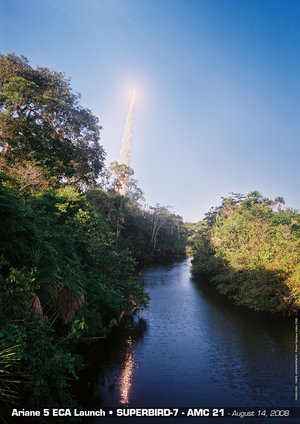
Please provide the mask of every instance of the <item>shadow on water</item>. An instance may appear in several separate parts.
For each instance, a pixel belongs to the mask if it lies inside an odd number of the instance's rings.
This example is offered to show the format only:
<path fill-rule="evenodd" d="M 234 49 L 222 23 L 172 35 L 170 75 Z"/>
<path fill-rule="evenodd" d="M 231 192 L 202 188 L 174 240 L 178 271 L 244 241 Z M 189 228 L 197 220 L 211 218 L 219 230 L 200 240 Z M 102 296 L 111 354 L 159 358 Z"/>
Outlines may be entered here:
<path fill-rule="evenodd" d="M 279 314 L 271 314 L 263 312 L 253 312 L 241 306 L 236 306 L 233 302 L 222 295 L 205 279 L 197 280 L 190 278 L 201 298 L 205 298 L 205 302 L 210 305 L 212 313 L 210 317 L 210 330 L 214 335 L 214 344 L 219 347 L 213 355 L 219 371 L 212 376 L 212 381 L 218 386 L 226 381 L 228 391 L 236 392 L 241 391 L 245 405 L 253 405 L 267 407 L 276 407 L 281 405 L 298 406 L 294 399 L 294 392 L 295 320 L 291 317 L 285 317 Z"/>
<path fill-rule="evenodd" d="M 210 281 L 206 277 L 196 278 L 191 276 L 191 281 L 199 293 L 199 295 L 205 297 L 206 301 L 215 307 L 222 313 L 233 318 L 237 316 L 239 321 L 250 323 L 259 327 L 265 327 L 270 330 L 275 335 L 280 335 L 280 340 L 282 343 L 282 338 L 290 332 L 285 330 L 294 331 L 294 317 L 286 316 L 279 313 L 270 313 L 262 311 L 253 311 L 243 306 L 236 305 L 231 299 L 220 293 Z"/>

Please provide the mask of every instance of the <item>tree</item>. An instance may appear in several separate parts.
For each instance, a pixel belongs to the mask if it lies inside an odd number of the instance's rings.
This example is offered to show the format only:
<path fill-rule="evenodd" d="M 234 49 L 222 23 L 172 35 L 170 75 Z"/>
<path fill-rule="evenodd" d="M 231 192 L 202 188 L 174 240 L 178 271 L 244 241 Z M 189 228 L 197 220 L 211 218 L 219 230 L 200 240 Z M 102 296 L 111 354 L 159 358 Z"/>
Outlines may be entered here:
<path fill-rule="evenodd" d="M 190 237 L 190 242 L 194 258 L 192 271 L 196 275 L 206 274 L 222 293 L 228 295 L 237 303 L 256 310 L 283 311 L 290 313 L 298 311 L 300 303 L 300 275 L 299 260 L 300 256 L 299 241 L 299 214 L 295 211 L 281 211 L 280 206 L 285 200 L 279 196 L 274 201 L 264 198 L 259 192 L 253 192 L 245 196 L 239 196 L 241 200 L 229 198 L 222 201 L 222 206 L 213 223 L 208 222 L 208 226 L 203 223 L 194 228 Z M 278 210 L 274 212 L 273 207 L 278 203 Z"/>
<path fill-rule="evenodd" d="M 279 205 L 277 206 L 278 212 L 281 212 L 282 208 L 282 207 L 280 206 L 285 204 L 285 201 L 283 197 L 281 196 L 277 196 L 274 200 L 275 204 Z"/>
<path fill-rule="evenodd" d="M 16 163 L 13 167 L 9 167 L 5 161 L 0 159 L 0 166 L 6 174 L 15 179 L 16 179 L 19 185 L 19 190 L 21 194 L 32 191 L 42 191 L 46 189 L 49 185 L 49 180 L 43 168 L 39 166 L 36 161 L 24 161 Z"/>
<path fill-rule="evenodd" d="M 21 382 L 19 378 L 11 370 L 12 366 L 20 359 L 17 354 L 16 350 L 18 346 L 13 346 L 9 348 L 0 351 L 0 407 L 0 419 L 5 423 L 7 422 L 5 416 L 6 415 L 3 411 L 11 404 L 16 403 L 17 395 L 17 385 Z"/>
<path fill-rule="evenodd" d="M 100 129 L 98 120 L 89 110 L 82 107 L 79 103 L 80 96 L 72 92 L 69 81 L 64 74 L 45 68 L 39 67 L 34 69 L 29 66 L 26 58 L 11 55 L 0 55 L 0 156 L 10 167 L 21 161 L 32 161 L 43 168 L 51 175 L 55 175 L 59 181 L 74 182 L 84 187 L 94 184 L 102 169 L 105 154 L 103 148 L 99 145 Z"/>
<path fill-rule="evenodd" d="M 118 194 L 125 195 L 137 201 L 142 200 L 143 198 L 143 194 L 142 190 L 138 187 L 136 179 L 132 178 L 134 174 L 134 170 L 130 167 L 124 164 L 120 164 L 119 165 L 117 161 L 113 161 L 110 165 L 110 169 L 114 175 L 114 179 L 112 182 L 112 187 Z"/>

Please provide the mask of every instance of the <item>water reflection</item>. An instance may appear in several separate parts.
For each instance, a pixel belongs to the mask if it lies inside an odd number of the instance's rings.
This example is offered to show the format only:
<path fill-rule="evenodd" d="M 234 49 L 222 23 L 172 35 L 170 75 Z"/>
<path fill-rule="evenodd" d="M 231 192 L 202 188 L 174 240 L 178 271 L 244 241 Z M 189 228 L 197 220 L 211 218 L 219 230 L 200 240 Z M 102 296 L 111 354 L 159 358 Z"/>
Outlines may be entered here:
<path fill-rule="evenodd" d="M 131 401 L 132 394 L 134 373 L 137 367 L 136 354 L 136 349 L 142 342 L 144 337 L 148 330 L 146 321 L 137 315 L 132 315 L 123 319 L 118 328 L 112 332 L 109 338 L 103 340 L 91 350 L 94 358 L 86 361 L 91 364 L 90 369 L 85 367 L 85 379 L 81 378 L 81 388 L 78 389 L 85 394 L 80 397 L 82 403 L 86 405 L 86 408 L 95 408 L 99 406 L 108 407 L 121 404 L 126 405 Z"/>
<path fill-rule="evenodd" d="M 119 382 L 120 392 L 120 404 L 128 404 L 132 382 L 133 373 L 135 364 L 134 358 L 135 356 L 135 352 L 132 346 L 137 346 L 138 343 L 142 341 L 147 329 L 147 323 L 142 317 L 133 316 L 128 320 L 127 335 L 125 343 L 123 344 L 122 353 L 122 365 L 123 365 Z"/>
<path fill-rule="evenodd" d="M 171 266 L 159 266 L 148 268 L 141 277 L 151 295 L 150 308 L 139 313 L 115 334 L 115 338 L 110 338 L 102 352 L 102 367 L 99 371 L 94 396 L 99 394 L 98 407 L 113 407 L 121 404 L 133 407 L 157 407 L 176 406 L 199 407 L 199 404 L 209 406 L 296 406 L 294 399 L 294 362 L 293 358 L 294 340 L 294 333 L 289 320 L 256 314 L 236 307 L 215 292 L 206 282 L 196 282 L 190 277 L 189 262 L 185 261 Z M 104 423 L 103 418 L 98 418 L 95 423 Z M 122 420 L 122 424 L 127 423 L 126 419 Z M 166 422 L 158 419 L 157 423 Z M 182 423 L 187 422 L 182 418 Z"/>
<path fill-rule="evenodd" d="M 127 346 L 126 357 L 125 356 L 124 366 L 120 379 L 120 394 L 121 398 L 120 403 L 123 404 L 128 404 L 129 402 L 129 397 L 131 385 L 132 376 L 134 363 L 132 348 L 132 339 L 130 335 L 126 342 Z"/>
<path fill-rule="evenodd" d="M 293 356 L 293 330 L 291 326 L 291 321 L 282 318 L 261 313 L 254 313 L 245 309 L 236 307 L 214 291 L 206 287 L 205 281 L 201 284 L 193 281 L 193 285 L 197 289 L 200 298 L 204 296 L 205 302 L 209 307 L 205 309 L 205 321 L 210 324 L 206 327 L 210 342 L 209 359 L 211 374 L 211 380 L 216 387 L 227 388 L 234 398 L 235 404 L 248 402 L 253 405 L 258 405 L 262 407 L 272 407 L 279 404 L 295 406 L 293 402 L 293 389 L 292 380 L 294 371 Z M 279 383 L 286 390 L 279 390 Z M 214 367 L 217 363 L 217 373 Z"/>

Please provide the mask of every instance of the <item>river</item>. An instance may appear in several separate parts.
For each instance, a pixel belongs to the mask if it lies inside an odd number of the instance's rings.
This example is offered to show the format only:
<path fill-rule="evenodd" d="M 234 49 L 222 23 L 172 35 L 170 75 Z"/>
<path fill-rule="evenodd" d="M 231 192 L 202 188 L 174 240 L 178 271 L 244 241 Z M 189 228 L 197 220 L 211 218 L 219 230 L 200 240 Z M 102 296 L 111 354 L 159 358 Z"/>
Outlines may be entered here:
<path fill-rule="evenodd" d="M 197 282 L 191 277 L 189 259 L 167 265 L 160 265 L 149 267 L 142 272 L 141 278 L 150 294 L 151 298 L 149 309 L 136 313 L 128 327 L 119 330 L 99 353 L 98 368 L 92 371 L 96 376 L 94 380 L 94 401 L 98 407 L 224 407 L 241 407 L 282 408 L 299 406 L 295 399 L 295 319 L 277 317 L 255 313 L 235 306 L 218 294 L 204 281 Z M 182 418 L 176 421 L 163 418 L 149 419 L 138 419 L 138 422 L 149 422 L 199 422 L 194 418 Z M 121 424 L 135 422 L 127 418 L 113 420 Z M 93 423 L 98 424 L 106 422 L 103 418 L 97 418 Z M 287 421 L 274 419 L 276 423 L 289 422 L 298 422 L 297 420 Z M 220 420 L 210 418 L 207 422 L 214 423 Z M 246 422 L 269 422 L 262 420 L 250 420 Z M 227 419 L 220 422 L 232 422 Z"/>

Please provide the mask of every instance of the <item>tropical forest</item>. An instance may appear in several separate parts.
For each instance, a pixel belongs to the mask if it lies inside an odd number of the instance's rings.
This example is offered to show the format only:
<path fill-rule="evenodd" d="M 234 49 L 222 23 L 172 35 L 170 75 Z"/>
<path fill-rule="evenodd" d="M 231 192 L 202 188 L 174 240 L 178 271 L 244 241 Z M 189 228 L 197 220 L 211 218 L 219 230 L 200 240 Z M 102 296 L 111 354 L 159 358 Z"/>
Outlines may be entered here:
<path fill-rule="evenodd" d="M 186 222 L 169 207 L 158 204 L 148 206 L 131 167 L 115 162 L 105 164 L 106 153 L 101 145 L 100 135 L 102 128 L 96 116 L 81 104 L 79 95 L 72 90 L 70 79 L 63 73 L 43 67 L 32 67 L 24 56 L 9 54 L 0 56 L 0 348 L 0 421 L 10 423 L 12 408 L 29 411 L 58 408 L 79 408 L 79 403 L 71 389 L 86 365 L 81 346 L 92 349 L 95 344 L 109 338 L 127 315 L 148 307 L 151 296 L 139 276 L 140 267 L 166 260 L 181 260 L 186 257 L 191 258 L 191 270 L 195 281 L 201 280 L 230 300 L 232 306 L 252 310 L 253 314 L 267 313 L 282 317 L 295 316 L 300 308 L 300 216 L 298 211 L 284 206 L 284 198 L 280 196 L 272 200 L 255 190 L 247 194 L 232 193 L 222 199 L 221 205 L 214 207 L 198 223 Z M 33 422 L 56 422 L 41 416 L 33 418 Z M 68 417 L 67 422 L 79 421 L 74 417 Z"/>
<path fill-rule="evenodd" d="M 79 95 L 74 94 L 65 75 L 46 68 L 32 68 L 25 57 L 9 54 L 0 56 L 1 145 L 0 228 L 0 262 L 1 267 L 0 288 L 0 403 L 1 419 L 7 419 L 7 412 L 15 402 L 26 409 L 70 407 L 76 404 L 67 389 L 83 365 L 77 350 L 78 343 L 90 343 L 97 338 L 106 337 L 124 313 L 147 306 L 149 295 L 136 277 L 137 265 L 158 258 L 184 256 L 187 232 L 182 219 L 163 206 L 141 207 L 143 194 L 133 176 L 133 169 L 114 161 L 107 169 L 104 164 L 105 152 L 99 143 L 101 127 L 91 111 L 81 107 Z M 125 180 L 128 187 L 127 196 L 119 194 Z"/>

